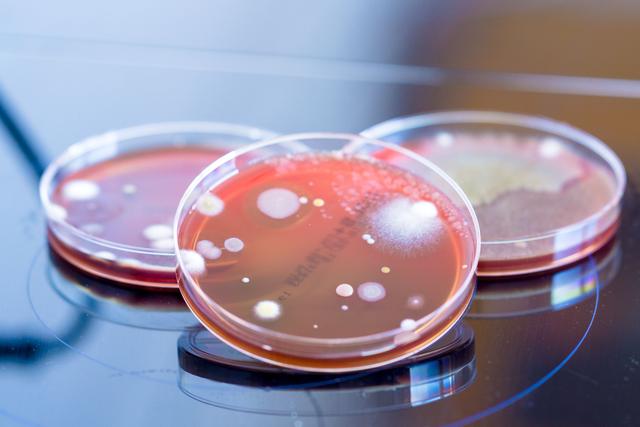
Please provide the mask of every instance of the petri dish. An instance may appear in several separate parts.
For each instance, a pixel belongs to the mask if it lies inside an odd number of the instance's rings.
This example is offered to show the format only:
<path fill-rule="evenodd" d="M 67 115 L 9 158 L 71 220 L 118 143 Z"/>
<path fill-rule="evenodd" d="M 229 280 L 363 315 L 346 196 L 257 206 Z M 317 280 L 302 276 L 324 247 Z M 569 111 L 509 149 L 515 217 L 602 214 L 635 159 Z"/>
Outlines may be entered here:
<path fill-rule="evenodd" d="M 250 127 L 220 123 L 196 122 L 178 122 L 146 125 L 109 132 L 89 138 L 70 147 L 46 169 L 40 183 L 40 197 L 46 214 L 50 246 L 65 260 L 82 270 L 97 276 L 123 283 L 156 288 L 176 288 L 176 261 L 173 247 L 172 222 L 179 201 L 188 185 L 199 172 L 216 159 L 231 150 L 246 144 L 274 136 L 272 132 Z"/>
<path fill-rule="evenodd" d="M 215 161 L 194 180 L 181 201 L 175 219 L 179 285 L 186 302 L 201 322 L 222 341 L 257 359 L 288 368 L 322 372 L 345 372 L 385 365 L 421 351 L 446 333 L 463 315 L 473 294 L 479 250 L 479 227 L 470 203 L 457 185 L 437 167 L 408 150 L 353 134 L 293 134 L 241 148 Z M 398 160 L 382 161 L 375 158 L 376 153 L 389 150 L 398 154 Z M 216 212 L 200 209 L 213 203 L 222 207 Z"/>
<path fill-rule="evenodd" d="M 445 335 L 434 348 L 423 351 L 385 368 L 354 373 L 334 374 L 301 372 L 278 367 L 255 360 L 231 348 L 214 337 L 206 330 L 188 331 L 182 334 L 178 340 L 179 388 L 188 396 L 213 406 L 239 411 L 278 416 L 296 414 L 300 416 L 337 416 L 374 413 L 431 404 L 459 393 L 466 389 L 474 382 L 476 375 L 475 351 L 473 330 L 461 322 Z"/>
<path fill-rule="evenodd" d="M 615 153 L 596 137 L 566 124 L 545 118 L 506 113 L 474 111 L 453 111 L 426 114 L 389 120 L 362 132 L 366 136 L 401 145 L 437 164 L 460 185 L 473 204 L 482 232 L 482 248 L 478 271 L 478 276 L 500 276 L 523 275 L 557 268 L 574 262 L 594 252 L 605 244 L 616 233 L 620 212 L 620 204 L 626 181 L 624 167 Z"/>

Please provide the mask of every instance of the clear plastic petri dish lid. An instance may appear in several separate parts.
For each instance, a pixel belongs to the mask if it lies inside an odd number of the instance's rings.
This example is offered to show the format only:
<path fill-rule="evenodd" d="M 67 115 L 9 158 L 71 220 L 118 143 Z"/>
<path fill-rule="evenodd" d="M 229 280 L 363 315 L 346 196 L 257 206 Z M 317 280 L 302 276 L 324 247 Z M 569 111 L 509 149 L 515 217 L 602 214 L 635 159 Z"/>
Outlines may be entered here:
<path fill-rule="evenodd" d="M 354 135 L 342 134 L 300 134 L 272 139 L 234 151 L 214 162 L 195 179 L 180 203 L 175 220 L 179 287 L 190 308 L 207 328 L 227 344 L 259 360 L 294 369 L 323 372 L 344 372 L 384 365 L 416 353 L 444 335 L 464 314 L 473 293 L 479 250 L 479 228 L 471 204 L 456 184 L 442 171 L 423 158 L 403 148 Z M 397 157 L 385 162 L 376 158 L 376 152 L 395 152 Z M 205 208 L 211 204 L 222 207 L 214 213 Z"/>
<path fill-rule="evenodd" d="M 49 262 L 46 266 L 46 274 L 50 287 L 55 290 L 56 295 L 63 298 L 66 302 L 83 312 L 109 323 L 144 329 L 163 331 L 182 331 L 196 327 L 198 323 L 178 292 L 168 292 L 162 288 L 158 290 L 131 286 L 126 286 L 87 274 L 70 264 L 56 253 L 50 249 L 49 254 Z"/>
<path fill-rule="evenodd" d="M 175 259 L 172 222 L 179 201 L 189 183 L 209 164 L 229 151 L 253 142 L 273 137 L 275 133 L 251 127 L 220 123 L 198 122 L 177 122 L 153 124 L 113 131 L 89 138 L 70 147 L 47 168 L 40 182 L 40 197 L 46 214 L 50 246 L 64 259 L 80 269 L 97 276 L 120 282 L 154 288 L 176 288 Z"/>
<path fill-rule="evenodd" d="M 505 113 L 473 111 L 453 111 L 432 113 L 389 120 L 362 132 L 365 136 L 400 145 L 427 158 L 438 165 L 460 185 L 473 204 L 482 232 L 482 248 L 478 271 L 478 276 L 504 276 L 528 274 L 557 268 L 574 262 L 592 253 L 605 244 L 617 231 L 621 202 L 626 180 L 624 168 L 616 154 L 596 137 L 568 125 L 545 118 Z"/>

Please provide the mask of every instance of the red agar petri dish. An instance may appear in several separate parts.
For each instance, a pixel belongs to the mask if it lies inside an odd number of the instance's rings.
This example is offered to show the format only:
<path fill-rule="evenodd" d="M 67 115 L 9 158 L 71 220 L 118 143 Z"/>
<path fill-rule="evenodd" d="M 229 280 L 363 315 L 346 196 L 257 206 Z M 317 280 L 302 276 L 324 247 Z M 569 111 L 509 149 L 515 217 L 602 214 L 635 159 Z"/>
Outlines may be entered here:
<path fill-rule="evenodd" d="M 273 133 L 255 128 L 219 123 L 186 122 L 147 125 L 114 131 L 93 137 L 71 146 L 47 168 L 41 180 L 40 189 L 41 200 L 47 215 L 49 244 L 64 259 L 85 272 L 119 282 L 155 288 L 176 288 L 175 258 L 172 221 L 180 199 L 188 185 L 206 166 L 231 150 L 252 142 L 273 137 Z M 214 211 L 217 206 L 208 206 Z"/>
<path fill-rule="evenodd" d="M 240 149 L 217 160 L 196 178 L 181 201 L 175 221 L 176 248 L 180 289 L 191 310 L 210 331 L 229 345 L 257 359 L 292 369 L 322 372 L 345 372 L 375 367 L 397 361 L 428 347 L 454 326 L 466 310 L 473 294 L 479 250 L 478 224 L 469 200 L 449 177 L 425 159 L 400 147 L 347 134 L 302 134 L 276 138 Z M 376 160 L 375 153 L 390 150 L 397 155 L 388 161 Z M 216 213 L 200 207 L 213 204 L 222 206 Z"/>
<path fill-rule="evenodd" d="M 389 120 L 364 131 L 363 135 L 403 146 L 437 164 L 460 185 L 473 204 L 482 232 L 482 248 L 478 271 L 478 276 L 502 276 L 523 275 L 557 268 L 574 262 L 594 252 L 608 242 L 617 230 L 621 203 L 626 181 L 624 167 L 615 153 L 596 137 L 568 125 L 545 118 L 495 112 L 461 111 L 433 113 Z M 380 154 L 384 158 L 396 156 L 393 152 Z"/>

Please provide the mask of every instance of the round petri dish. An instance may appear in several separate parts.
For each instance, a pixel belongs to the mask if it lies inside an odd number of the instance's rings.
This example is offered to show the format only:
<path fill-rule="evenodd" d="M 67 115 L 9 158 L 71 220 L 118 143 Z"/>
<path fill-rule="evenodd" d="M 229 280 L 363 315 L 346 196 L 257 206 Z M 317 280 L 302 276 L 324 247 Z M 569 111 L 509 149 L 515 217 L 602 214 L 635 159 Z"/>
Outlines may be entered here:
<path fill-rule="evenodd" d="M 621 202 L 626 180 L 624 168 L 616 154 L 596 137 L 568 125 L 545 118 L 494 112 L 460 111 L 432 113 L 390 120 L 362 132 L 364 136 L 398 144 L 429 159 L 438 165 L 460 185 L 473 204 L 482 232 L 482 248 L 478 271 L 478 276 L 500 276 L 521 275 L 558 268 L 585 257 L 603 246 L 617 231 Z M 382 155 L 394 157 L 395 153 L 390 152 Z"/>
<path fill-rule="evenodd" d="M 179 285 L 186 302 L 202 323 L 222 341 L 257 359 L 292 369 L 323 372 L 345 372 L 385 365 L 424 349 L 446 333 L 463 315 L 473 294 L 479 250 L 479 228 L 471 205 L 457 185 L 442 171 L 423 158 L 400 147 L 349 134 L 300 134 L 277 138 L 234 151 L 214 162 L 193 181 L 179 205 L 175 221 Z M 383 162 L 374 156 L 382 150 L 397 153 L 396 158 Z M 211 205 L 221 206 L 215 213 L 201 207 Z"/>
<path fill-rule="evenodd" d="M 94 275 L 119 282 L 156 288 L 176 288 L 175 259 L 172 222 L 179 201 L 189 183 L 209 164 L 231 150 L 253 142 L 275 136 L 272 132 L 250 127 L 219 123 L 192 122 L 153 124 L 119 130 L 92 137 L 71 146 L 47 168 L 40 182 L 40 197 L 47 217 L 49 244 L 60 256 L 78 268 Z"/>

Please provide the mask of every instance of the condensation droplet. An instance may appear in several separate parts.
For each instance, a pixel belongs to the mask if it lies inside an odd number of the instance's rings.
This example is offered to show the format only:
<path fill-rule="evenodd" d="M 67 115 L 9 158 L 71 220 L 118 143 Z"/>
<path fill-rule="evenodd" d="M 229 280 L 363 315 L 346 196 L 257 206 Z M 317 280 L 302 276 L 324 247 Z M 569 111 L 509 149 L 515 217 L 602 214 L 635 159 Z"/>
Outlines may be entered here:
<path fill-rule="evenodd" d="M 382 273 L 386 274 L 390 273 L 391 270 L 390 267 L 386 266 L 382 266 L 384 267 L 380 267 L 382 268 L 380 269 Z"/>
<path fill-rule="evenodd" d="M 313 200 L 313 205 L 317 207 L 321 207 L 325 205 L 325 201 L 324 200 L 320 198 L 317 198 Z"/>

